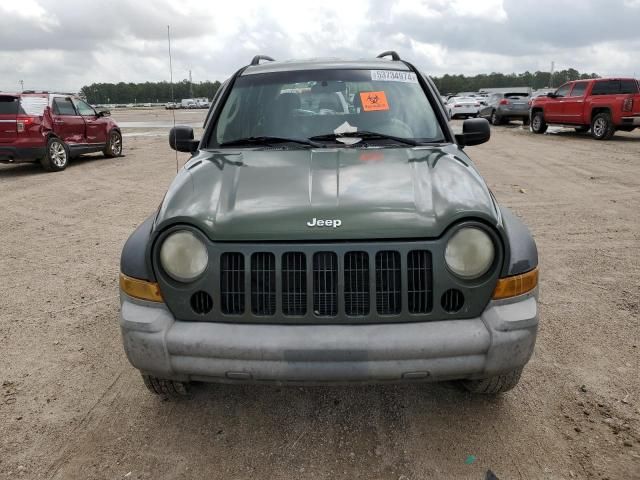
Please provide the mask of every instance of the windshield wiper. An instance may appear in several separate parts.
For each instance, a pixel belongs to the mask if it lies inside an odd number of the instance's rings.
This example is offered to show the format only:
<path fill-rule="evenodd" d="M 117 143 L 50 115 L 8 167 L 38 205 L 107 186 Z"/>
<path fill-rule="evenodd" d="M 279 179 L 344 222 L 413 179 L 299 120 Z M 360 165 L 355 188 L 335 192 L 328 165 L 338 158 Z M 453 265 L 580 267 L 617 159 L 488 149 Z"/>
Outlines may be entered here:
<path fill-rule="evenodd" d="M 366 131 L 357 131 L 355 132 L 333 133 L 310 137 L 310 140 L 337 140 L 340 138 L 344 138 L 353 137 L 365 139 L 386 139 L 414 146 L 422 145 L 422 143 L 412 139 L 399 137 L 376 132 Z"/>
<path fill-rule="evenodd" d="M 220 147 L 248 145 L 269 145 L 281 143 L 294 143 L 306 145 L 318 148 L 324 147 L 322 145 L 309 139 L 280 137 L 272 136 L 257 136 L 251 137 L 241 138 L 221 143 Z"/>

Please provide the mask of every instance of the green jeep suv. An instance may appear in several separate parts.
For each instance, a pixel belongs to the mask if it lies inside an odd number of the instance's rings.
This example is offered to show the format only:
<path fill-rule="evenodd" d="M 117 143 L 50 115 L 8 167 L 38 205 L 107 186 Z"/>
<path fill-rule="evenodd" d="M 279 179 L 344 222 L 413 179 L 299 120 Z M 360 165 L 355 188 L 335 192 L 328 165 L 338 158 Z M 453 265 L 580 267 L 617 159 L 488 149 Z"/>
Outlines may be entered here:
<path fill-rule="evenodd" d="M 279 62 L 259 55 L 222 85 L 208 112 L 201 140 L 195 140 L 191 127 L 178 126 L 170 131 L 170 146 L 193 155 L 173 181 L 157 211 L 136 229 L 124 246 L 121 259 L 121 328 L 126 355 L 152 392 L 166 396 L 186 395 L 189 382 L 321 383 L 454 380 L 474 393 L 498 393 L 514 387 L 533 351 L 538 325 L 537 292 L 538 277 L 536 245 L 527 228 L 507 209 L 499 205 L 463 148 L 488 141 L 490 128 L 485 119 L 465 120 L 460 134 L 453 134 L 434 82 L 392 51 L 373 59 L 353 61 L 333 59 Z"/>

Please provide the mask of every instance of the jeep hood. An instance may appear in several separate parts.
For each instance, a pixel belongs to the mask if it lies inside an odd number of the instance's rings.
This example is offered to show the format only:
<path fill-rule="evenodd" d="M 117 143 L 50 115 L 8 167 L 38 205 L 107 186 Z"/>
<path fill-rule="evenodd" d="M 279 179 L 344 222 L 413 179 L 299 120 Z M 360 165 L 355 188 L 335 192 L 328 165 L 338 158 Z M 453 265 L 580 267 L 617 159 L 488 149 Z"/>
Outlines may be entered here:
<path fill-rule="evenodd" d="M 156 220 L 156 230 L 178 222 L 196 225 L 213 241 L 312 241 L 358 239 L 431 238 L 440 236 L 447 227 L 457 220 L 466 217 L 482 218 L 492 224 L 498 224 L 498 214 L 488 188 L 468 158 L 454 146 L 436 147 L 361 149 L 354 148 L 275 150 L 270 149 L 202 151 L 188 162 L 172 183 L 159 210 Z M 315 220 L 331 220 L 331 226 L 307 226 Z"/>

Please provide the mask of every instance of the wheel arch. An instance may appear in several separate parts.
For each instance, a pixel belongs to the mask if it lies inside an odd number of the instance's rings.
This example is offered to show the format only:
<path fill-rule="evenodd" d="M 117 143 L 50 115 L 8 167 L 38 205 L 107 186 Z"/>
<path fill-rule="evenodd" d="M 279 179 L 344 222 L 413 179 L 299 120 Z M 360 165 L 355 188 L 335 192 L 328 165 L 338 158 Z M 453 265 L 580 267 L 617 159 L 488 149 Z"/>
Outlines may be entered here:
<path fill-rule="evenodd" d="M 612 114 L 611 110 L 609 107 L 599 106 L 597 107 L 592 107 L 591 111 L 591 115 L 589 119 L 590 124 L 592 122 L 595 116 L 601 113 L 606 113 L 610 115 Z"/>

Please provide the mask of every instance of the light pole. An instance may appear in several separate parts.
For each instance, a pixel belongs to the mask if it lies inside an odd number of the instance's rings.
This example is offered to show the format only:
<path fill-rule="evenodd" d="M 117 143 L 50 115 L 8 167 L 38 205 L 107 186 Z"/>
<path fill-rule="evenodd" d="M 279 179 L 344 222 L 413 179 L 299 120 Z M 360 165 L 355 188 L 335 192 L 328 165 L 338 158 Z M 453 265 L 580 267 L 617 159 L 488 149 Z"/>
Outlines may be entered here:
<path fill-rule="evenodd" d="M 19 82 L 21 86 L 21 92 L 24 91 L 24 82 L 23 80 L 19 80 Z"/>

